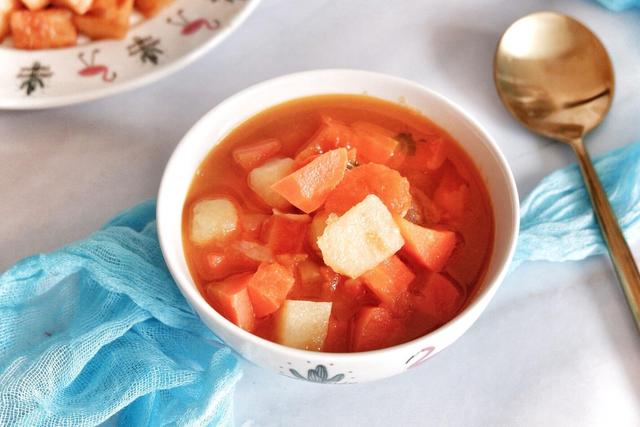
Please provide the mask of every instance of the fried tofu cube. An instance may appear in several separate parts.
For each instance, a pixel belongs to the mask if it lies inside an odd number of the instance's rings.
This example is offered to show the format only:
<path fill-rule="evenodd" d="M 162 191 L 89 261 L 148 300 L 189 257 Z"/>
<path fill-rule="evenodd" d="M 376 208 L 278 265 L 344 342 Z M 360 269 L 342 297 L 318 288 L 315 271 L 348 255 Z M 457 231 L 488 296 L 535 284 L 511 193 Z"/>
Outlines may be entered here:
<path fill-rule="evenodd" d="M 74 15 L 73 22 L 80 33 L 84 34 L 92 39 L 121 39 L 125 37 L 129 28 L 129 21 L 133 8 L 133 0 L 94 0 L 92 5 L 88 12 L 83 15 Z"/>
<path fill-rule="evenodd" d="M 173 3 L 173 0 L 135 0 L 135 8 L 147 18 L 154 16 L 163 9 L 172 3 Z"/>
<path fill-rule="evenodd" d="M 203 244 L 215 241 L 222 241 L 236 230 L 238 226 L 238 212 L 234 204 L 229 200 L 225 198 L 218 198 L 216 199 L 208 199 L 197 202 L 192 209 L 190 240 L 197 244 Z"/>
<path fill-rule="evenodd" d="M 28 9 L 33 11 L 42 9 L 49 5 L 50 1 L 51 0 L 21 0 L 22 2 Z"/>
<path fill-rule="evenodd" d="M 20 3 L 19 0 L 0 0 L 0 42 L 2 42 L 6 36 L 10 33 L 10 16 L 12 12 L 20 7 Z"/>
<path fill-rule="evenodd" d="M 291 347 L 307 350 L 316 351 L 320 351 L 327 335 L 332 304 L 331 302 L 320 302 L 296 300 L 286 300 L 280 309 L 276 314 L 276 341 L 281 344 Z"/>
<path fill-rule="evenodd" d="M 404 240 L 392 215 L 383 202 L 376 195 L 368 195 L 364 200 L 354 206 L 336 220 L 328 224 L 317 242 L 322 254 L 324 262 L 335 271 L 352 278 L 356 278 L 375 267 L 383 261 L 395 254 L 404 244 Z"/>
<path fill-rule="evenodd" d="M 289 174 L 293 167 L 294 159 L 286 158 L 275 158 L 252 170 L 248 175 L 247 181 L 250 188 L 269 206 L 280 209 L 288 209 L 291 205 L 287 200 L 275 191 L 271 189 L 272 185 Z"/>
<path fill-rule="evenodd" d="M 52 0 L 53 4 L 56 6 L 68 8 L 77 14 L 81 15 L 87 12 L 91 7 L 93 3 L 93 0 Z"/>
<path fill-rule="evenodd" d="M 46 9 L 48 10 L 35 11 L 19 10 L 12 13 L 10 19 L 10 24 L 14 47 L 22 49 L 42 49 L 72 46 L 76 44 L 77 33 L 72 21 L 72 12 L 62 9 Z"/>

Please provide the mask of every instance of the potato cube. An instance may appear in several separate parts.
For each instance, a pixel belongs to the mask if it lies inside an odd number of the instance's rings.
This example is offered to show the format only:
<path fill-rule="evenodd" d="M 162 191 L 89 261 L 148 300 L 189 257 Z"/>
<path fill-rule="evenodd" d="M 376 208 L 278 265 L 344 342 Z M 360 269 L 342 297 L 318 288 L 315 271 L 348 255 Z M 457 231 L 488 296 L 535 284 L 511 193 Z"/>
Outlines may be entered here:
<path fill-rule="evenodd" d="M 286 300 L 276 315 L 276 341 L 287 346 L 306 350 L 317 351 L 321 350 L 328 331 L 329 319 L 332 307 L 332 302 L 321 302 L 290 300 Z"/>
<path fill-rule="evenodd" d="M 20 6 L 19 0 L 0 0 L 0 41 L 1 43 L 8 34 L 9 34 L 10 30 L 10 16 L 13 11 L 18 9 Z"/>
<path fill-rule="evenodd" d="M 50 1 L 51 0 L 22 0 L 22 2 L 28 9 L 33 11 L 42 9 L 49 5 Z"/>
<path fill-rule="evenodd" d="M 322 235 L 318 238 L 317 242 L 322 254 L 324 262 L 335 271 L 355 279 L 371 269 L 394 254 L 405 244 L 400 231 L 388 209 L 376 195 L 369 195 L 362 201 L 351 208 L 343 215 L 333 222 L 328 223 Z"/>
<path fill-rule="evenodd" d="M 215 241 L 222 241 L 237 229 L 238 223 L 238 213 L 234 204 L 229 200 L 225 198 L 220 198 L 216 199 L 208 199 L 197 202 L 192 209 L 190 240 L 197 244 L 203 244 Z"/>
<path fill-rule="evenodd" d="M 290 158 L 275 158 L 252 170 L 248 175 L 248 185 L 265 203 L 272 207 L 280 209 L 286 209 L 291 206 L 289 202 L 271 188 L 273 184 L 289 174 L 292 169 L 294 161 Z"/>
<path fill-rule="evenodd" d="M 11 14 L 10 23 L 13 43 L 16 48 L 25 49 L 36 49 L 57 48 L 61 47 L 72 46 L 76 44 L 77 33 L 71 19 L 72 15 L 70 11 L 61 9 L 48 9 L 40 11 L 31 11 L 21 10 L 15 11 Z"/>
<path fill-rule="evenodd" d="M 135 8 L 139 11 L 146 17 L 151 17 L 157 14 L 161 10 L 173 2 L 173 0 L 135 0 Z"/>
<path fill-rule="evenodd" d="M 91 7 L 93 3 L 93 0 L 52 0 L 53 4 L 57 6 L 64 7 L 68 8 L 77 14 L 81 15 L 87 12 Z"/>
<path fill-rule="evenodd" d="M 121 39 L 125 37 L 129 28 L 129 21 L 131 13 L 133 9 L 133 0 L 95 0 L 88 12 L 83 15 L 75 15 L 73 21 L 79 32 L 86 35 L 92 39 Z"/>

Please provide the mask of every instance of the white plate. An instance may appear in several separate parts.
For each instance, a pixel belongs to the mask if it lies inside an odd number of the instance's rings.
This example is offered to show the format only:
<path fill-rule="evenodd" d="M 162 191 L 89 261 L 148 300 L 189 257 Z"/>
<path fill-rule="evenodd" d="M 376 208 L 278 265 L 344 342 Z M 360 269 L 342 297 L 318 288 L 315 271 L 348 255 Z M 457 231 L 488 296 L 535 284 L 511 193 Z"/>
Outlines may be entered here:
<path fill-rule="evenodd" d="M 77 46 L 70 48 L 29 51 L 12 48 L 9 40 L 0 46 L 0 109 L 38 109 L 73 104 L 108 96 L 153 82 L 189 64 L 219 43 L 237 27 L 241 24 L 257 5 L 259 0 L 176 0 L 173 4 L 151 19 L 143 19 L 137 16 L 132 19 L 132 25 L 125 39 L 95 42 L 79 39 Z"/>

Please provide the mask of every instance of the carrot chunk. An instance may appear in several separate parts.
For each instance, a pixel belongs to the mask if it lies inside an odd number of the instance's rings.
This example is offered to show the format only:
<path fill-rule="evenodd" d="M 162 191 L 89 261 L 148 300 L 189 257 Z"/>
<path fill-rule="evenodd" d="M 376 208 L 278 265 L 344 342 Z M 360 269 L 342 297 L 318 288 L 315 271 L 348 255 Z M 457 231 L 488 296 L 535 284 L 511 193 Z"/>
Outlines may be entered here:
<path fill-rule="evenodd" d="M 408 291 L 409 284 L 415 279 L 415 274 L 398 257 L 394 255 L 381 263 L 373 269 L 363 274 L 362 278 L 370 290 L 382 303 L 394 306 L 399 297 Z"/>
<path fill-rule="evenodd" d="M 255 143 L 239 147 L 232 152 L 232 156 L 235 162 L 245 170 L 249 171 L 265 162 L 265 161 L 274 156 L 281 150 L 282 144 L 278 139 L 272 138 L 268 138 Z"/>
<path fill-rule="evenodd" d="M 394 154 L 399 143 L 396 139 L 393 138 L 389 130 L 373 124 L 365 122 L 357 122 L 352 125 L 355 135 L 351 145 L 357 149 L 358 156 L 362 163 L 366 162 L 370 162 L 383 164 L 388 162 Z"/>
<path fill-rule="evenodd" d="M 278 310 L 287 297 L 289 292 L 295 283 L 295 279 L 291 270 L 276 263 L 261 263 L 256 272 L 251 278 L 247 286 L 250 299 L 252 303 L 254 312 L 257 317 L 264 317 Z"/>
<path fill-rule="evenodd" d="M 271 189 L 278 193 L 293 205 L 306 213 L 312 212 L 320 207 L 325 201 L 329 194 L 343 179 L 348 159 L 347 150 L 343 147 L 324 153 L 306 165 L 272 185 Z"/>
<path fill-rule="evenodd" d="M 339 147 L 349 147 L 354 138 L 353 130 L 348 126 L 343 123 L 326 116 L 321 117 L 322 123 L 320 127 L 312 137 L 307 144 L 295 157 L 295 166 L 299 167 L 307 163 L 309 157 L 313 157 Z"/>
<path fill-rule="evenodd" d="M 311 221 L 311 216 L 304 214 L 284 214 L 276 213 L 267 220 L 263 226 L 262 237 L 274 254 L 293 253 L 301 253 L 306 239 L 300 237 L 306 235 L 308 227 Z"/>
<path fill-rule="evenodd" d="M 468 185 L 458 173 L 453 166 L 447 169 L 434 193 L 433 200 L 436 205 L 441 208 L 445 219 L 456 220 L 461 219 L 464 214 L 469 193 Z"/>
<path fill-rule="evenodd" d="M 322 350 L 325 352 L 348 352 L 349 342 L 349 322 L 345 320 L 341 320 L 330 318 L 328 326 L 328 330 L 326 338 L 325 338 Z"/>
<path fill-rule="evenodd" d="M 424 227 L 415 224 L 403 218 L 396 217 L 396 222 L 400 229 L 401 234 L 405 241 L 403 249 L 415 260 L 432 271 L 439 272 L 444 268 L 456 244 L 456 237 L 455 232 L 444 230 L 437 230 Z"/>
<path fill-rule="evenodd" d="M 370 163 L 355 168 L 347 172 L 342 180 L 326 199 L 325 208 L 328 212 L 332 212 L 341 215 L 363 200 L 368 194 L 374 194 L 379 197 L 389 210 L 393 213 L 404 215 L 411 206 L 412 200 L 409 181 L 398 172 L 386 166 Z"/>
<path fill-rule="evenodd" d="M 247 286 L 253 276 L 250 274 L 241 274 L 230 277 L 222 282 L 208 284 L 206 290 L 208 298 L 212 306 L 221 314 L 226 318 L 235 324 L 244 329 L 251 332 L 255 325 L 255 321 L 253 309 L 247 290 Z"/>
<path fill-rule="evenodd" d="M 396 340 L 401 326 L 398 320 L 394 319 L 391 312 L 387 309 L 382 307 L 363 307 L 357 314 L 352 325 L 351 350 L 356 352 L 373 350 L 387 347 L 393 344 Z"/>
<path fill-rule="evenodd" d="M 421 290 L 419 295 L 414 299 L 414 304 L 418 311 L 433 318 L 440 323 L 444 323 L 450 320 L 456 315 L 462 304 L 464 299 L 462 291 L 450 280 L 441 274 L 437 273 L 433 273 L 429 277 Z"/>

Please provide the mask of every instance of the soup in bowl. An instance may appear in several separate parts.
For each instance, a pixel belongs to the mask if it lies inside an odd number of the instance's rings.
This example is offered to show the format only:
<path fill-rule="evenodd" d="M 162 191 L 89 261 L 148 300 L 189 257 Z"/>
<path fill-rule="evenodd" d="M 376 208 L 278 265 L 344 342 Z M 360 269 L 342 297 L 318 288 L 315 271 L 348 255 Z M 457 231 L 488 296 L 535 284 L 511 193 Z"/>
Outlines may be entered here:
<path fill-rule="evenodd" d="M 368 72 L 341 70 L 328 70 L 291 75 L 260 84 L 225 101 L 203 118 L 179 144 L 165 171 L 158 200 L 158 230 L 165 259 L 183 294 L 205 323 L 230 346 L 251 361 L 290 376 L 318 382 L 344 383 L 371 380 L 399 373 L 437 353 L 466 331 L 486 306 L 501 281 L 513 252 L 518 226 L 517 194 L 511 173 L 496 145 L 472 119 L 438 95 L 407 81 Z"/>

